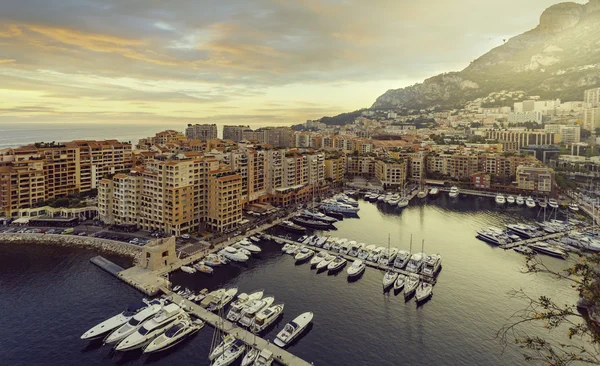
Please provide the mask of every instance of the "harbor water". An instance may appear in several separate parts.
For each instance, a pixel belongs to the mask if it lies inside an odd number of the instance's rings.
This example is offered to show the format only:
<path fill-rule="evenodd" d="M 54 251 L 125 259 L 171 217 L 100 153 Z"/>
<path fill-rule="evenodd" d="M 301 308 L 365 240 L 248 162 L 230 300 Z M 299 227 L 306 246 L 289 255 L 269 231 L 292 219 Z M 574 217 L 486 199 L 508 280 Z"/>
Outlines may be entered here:
<path fill-rule="evenodd" d="M 338 230 L 322 233 L 386 247 L 389 236 L 391 246 L 408 250 L 411 236 L 413 252 L 420 251 L 423 239 L 425 253 L 439 253 L 444 260 L 431 300 L 417 307 L 414 298 L 406 301 L 402 294 L 384 293 L 382 287 L 383 272 L 369 267 L 358 281 L 348 282 L 345 269 L 336 275 L 318 274 L 306 264 L 296 265 L 292 256 L 281 254 L 279 244 L 262 242 L 263 253 L 243 265 L 235 264 L 217 268 L 212 276 L 176 272 L 171 275 L 172 282 L 196 290 L 236 286 L 242 293 L 265 288 L 265 295 L 275 296 L 275 304 L 285 303 L 284 315 L 261 336 L 271 340 L 285 324 L 301 313 L 311 310 L 314 314 L 313 323 L 302 336 L 289 347 L 290 352 L 316 365 L 517 365 L 525 364 L 519 350 L 512 346 L 504 349 L 495 335 L 511 314 L 526 305 L 522 300 L 511 298 L 507 293 L 514 289 L 522 289 L 532 296 L 547 295 L 563 303 L 576 302 L 576 295 L 567 284 L 542 274 L 530 275 L 521 273 L 525 258 L 517 253 L 491 246 L 475 238 L 475 231 L 482 227 L 534 219 L 539 211 L 522 207 L 498 208 L 491 198 L 463 198 L 453 201 L 442 195 L 435 200 L 414 201 L 405 210 L 393 209 L 360 200 L 359 218 L 348 218 L 336 224 Z M 122 354 L 96 343 L 83 342 L 78 337 L 91 326 L 121 311 L 126 305 L 139 299 L 141 294 L 88 262 L 97 253 L 70 248 L 54 248 L 12 244 L 0 246 L 0 328 L 2 364 L 11 365 L 55 364 L 66 365 L 132 365 L 149 364 L 162 365 L 183 364 L 206 365 L 214 329 L 207 326 L 192 338 L 166 352 L 148 357 L 137 351 Z M 567 267 L 568 261 L 545 257 L 543 261 L 553 268 Z M 563 333 L 528 328 L 551 338 L 563 339 Z"/>

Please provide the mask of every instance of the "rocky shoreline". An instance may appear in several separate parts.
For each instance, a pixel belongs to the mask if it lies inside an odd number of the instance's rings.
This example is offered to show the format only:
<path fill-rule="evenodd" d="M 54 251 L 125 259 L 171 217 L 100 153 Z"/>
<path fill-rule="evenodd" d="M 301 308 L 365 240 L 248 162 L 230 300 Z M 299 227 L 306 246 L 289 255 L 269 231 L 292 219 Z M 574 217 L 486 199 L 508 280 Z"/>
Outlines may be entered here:
<path fill-rule="evenodd" d="M 94 237 L 35 233 L 0 233 L 0 243 L 28 243 L 68 247 L 72 247 L 96 250 L 100 252 L 131 258 L 135 264 L 138 260 L 141 252 L 141 247 L 132 244 L 99 238 Z"/>

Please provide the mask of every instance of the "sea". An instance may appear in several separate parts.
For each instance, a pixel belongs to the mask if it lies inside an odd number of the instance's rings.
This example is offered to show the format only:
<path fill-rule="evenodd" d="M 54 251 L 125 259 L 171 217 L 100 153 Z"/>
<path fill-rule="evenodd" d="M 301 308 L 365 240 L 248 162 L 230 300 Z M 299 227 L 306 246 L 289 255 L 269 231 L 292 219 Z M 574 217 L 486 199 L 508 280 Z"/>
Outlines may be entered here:
<path fill-rule="evenodd" d="M 337 230 L 320 233 L 365 243 L 395 248 L 441 254 L 443 262 L 431 299 L 423 305 L 382 289 L 383 272 L 369 267 L 359 280 L 350 282 L 344 270 L 335 275 L 317 273 L 306 264 L 296 265 L 292 256 L 282 254 L 280 245 L 273 242 L 261 242 L 262 253 L 245 264 L 233 264 L 217 268 L 212 276 L 174 272 L 170 277 L 173 283 L 196 290 L 236 286 L 241 293 L 261 289 L 286 306 L 283 315 L 262 337 L 271 340 L 284 325 L 300 314 L 309 311 L 314 313 L 313 322 L 288 349 L 293 354 L 317 365 L 525 365 L 520 348 L 510 345 L 505 348 L 496 335 L 512 314 L 528 305 L 523 299 L 511 297 L 510 292 L 521 289 L 534 298 L 544 294 L 562 303 L 575 303 L 578 297 L 569 284 L 545 274 L 523 274 L 524 256 L 492 246 L 475 238 L 476 229 L 486 226 L 501 226 L 508 223 L 537 220 L 538 210 L 519 207 L 497 208 L 492 198 L 465 198 L 454 200 L 442 195 L 434 200 L 414 201 L 405 210 L 393 209 L 361 200 L 359 217 L 346 219 L 336 224 Z M 0 244 L 0 365 L 209 365 L 208 355 L 215 330 L 209 326 L 177 346 L 158 355 L 146 356 L 138 351 L 119 353 L 99 342 L 83 342 L 79 338 L 88 328 L 121 311 L 129 304 L 141 300 L 142 294 L 88 262 L 97 253 L 89 250 L 22 244 Z M 566 329 L 549 331 L 540 326 L 530 326 L 521 330 L 557 341 L 566 340 Z M 555 269 L 565 268 L 574 258 L 566 261 L 543 256 L 544 263 Z M 122 266 L 130 265 L 123 258 L 107 256 Z"/>

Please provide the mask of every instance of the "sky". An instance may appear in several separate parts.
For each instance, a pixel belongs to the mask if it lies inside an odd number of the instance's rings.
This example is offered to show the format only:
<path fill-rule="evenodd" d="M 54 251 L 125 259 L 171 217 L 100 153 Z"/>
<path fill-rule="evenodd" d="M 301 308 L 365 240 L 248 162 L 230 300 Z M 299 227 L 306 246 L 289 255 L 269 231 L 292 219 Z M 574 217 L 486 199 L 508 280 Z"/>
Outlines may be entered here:
<path fill-rule="evenodd" d="M 543 10 L 559 1 L 553 0 L 454 1 L 440 0 L 163 0 L 0 0 L 0 132 L 2 123 L 40 122 L 106 123 L 155 123 L 179 125 L 186 123 L 211 123 L 289 125 L 370 106 L 386 90 L 411 85 L 442 72 L 462 70 L 471 61 L 509 38 L 535 27 Z"/>

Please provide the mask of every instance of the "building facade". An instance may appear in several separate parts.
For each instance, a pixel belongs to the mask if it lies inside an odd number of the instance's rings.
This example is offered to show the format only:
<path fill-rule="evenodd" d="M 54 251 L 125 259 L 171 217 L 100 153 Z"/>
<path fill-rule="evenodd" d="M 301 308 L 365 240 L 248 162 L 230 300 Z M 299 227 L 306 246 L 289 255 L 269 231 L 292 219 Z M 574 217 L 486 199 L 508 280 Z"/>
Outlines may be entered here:
<path fill-rule="evenodd" d="M 218 137 L 217 127 L 216 124 L 197 124 L 193 125 L 188 123 L 185 134 L 188 139 L 195 140 L 207 140 L 219 138 Z"/>
<path fill-rule="evenodd" d="M 518 188 L 522 190 L 534 192 L 541 194 L 551 194 L 554 184 L 554 173 L 553 169 L 544 167 L 537 167 L 519 166 L 517 169 L 517 176 L 516 176 Z"/>
<path fill-rule="evenodd" d="M 407 162 L 404 160 L 387 159 L 389 160 L 377 160 L 375 166 L 375 177 L 384 188 L 396 188 L 403 187 L 406 182 L 407 176 Z"/>

